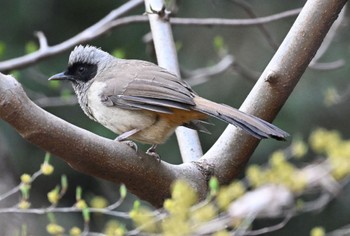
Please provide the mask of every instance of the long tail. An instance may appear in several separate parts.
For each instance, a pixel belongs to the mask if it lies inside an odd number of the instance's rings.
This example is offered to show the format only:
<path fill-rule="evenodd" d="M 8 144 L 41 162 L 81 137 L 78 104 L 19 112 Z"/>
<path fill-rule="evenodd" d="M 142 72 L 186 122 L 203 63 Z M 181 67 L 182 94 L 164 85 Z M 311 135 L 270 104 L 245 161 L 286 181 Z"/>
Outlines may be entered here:
<path fill-rule="evenodd" d="M 270 137 L 279 140 L 284 140 L 289 134 L 275 126 L 257 117 L 242 112 L 236 109 L 223 104 L 219 104 L 197 96 L 194 99 L 196 105 L 193 109 L 224 121 L 242 129 L 253 136 L 260 139 L 266 138 Z"/>

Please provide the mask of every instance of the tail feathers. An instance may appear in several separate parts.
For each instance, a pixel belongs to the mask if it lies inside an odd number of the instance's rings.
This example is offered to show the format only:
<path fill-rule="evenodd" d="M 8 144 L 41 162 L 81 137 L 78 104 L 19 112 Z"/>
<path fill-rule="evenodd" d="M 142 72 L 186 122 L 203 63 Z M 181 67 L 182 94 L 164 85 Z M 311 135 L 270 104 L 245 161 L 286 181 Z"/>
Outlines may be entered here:
<path fill-rule="evenodd" d="M 196 107 L 193 109 L 231 124 L 242 129 L 251 135 L 259 139 L 263 139 L 271 137 L 277 140 L 284 140 L 289 134 L 275 126 L 257 117 L 242 112 L 234 108 L 222 104 L 218 104 L 200 97 L 195 97 Z"/>

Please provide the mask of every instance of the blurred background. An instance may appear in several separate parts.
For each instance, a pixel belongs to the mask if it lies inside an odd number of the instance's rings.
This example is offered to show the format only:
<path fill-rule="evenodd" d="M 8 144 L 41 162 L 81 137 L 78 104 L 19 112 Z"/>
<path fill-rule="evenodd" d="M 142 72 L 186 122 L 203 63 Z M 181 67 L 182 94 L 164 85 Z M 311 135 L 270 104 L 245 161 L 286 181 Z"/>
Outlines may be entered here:
<path fill-rule="evenodd" d="M 207 82 L 194 86 L 195 90 L 202 96 L 217 102 L 239 107 L 290 28 L 297 16 L 293 16 L 264 25 L 265 34 L 258 26 L 236 27 L 173 26 L 174 37 L 178 50 L 179 61 L 184 78 L 189 78 L 194 70 L 215 65 L 226 55 L 233 55 L 236 65 L 219 74 L 210 77 Z M 265 163 L 274 150 L 287 148 L 294 136 L 307 140 L 311 131 L 317 127 L 339 130 L 344 138 L 350 138 L 349 131 L 350 108 L 348 110 L 350 64 L 349 59 L 350 47 L 349 14 L 346 14 L 338 29 L 332 42 L 320 62 L 344 61 L 344 66 L 330 70 L 308 69 L 273 123 L 290 133 L 292 137 L 288 142 L 262 141 L 251 159 L 251 163 Z M 55 45 L 72 37 L 98 21 L 118 6 L 126 2 L 105 0 L 98 1 L 74 0 L 30 1 L 16 0 L 8 1 L 0 0 L 0 60 L 3 61 L 30 53 L 38 48 L 38 42 L 33 32 L 42 31 L 48 39 L 49 45 Z M 23 69 L 10 71 L 23 85 L 29 97 L 46 110 L 71 123 L 108 138 L 114 139 L 116 135 L 98 124 L 88 119 L 77 104 L 70 83 L 47 82 L 47 78 L 65 69 L 68 61 L 69 51 Z M 103 196 L 111 203 L 118 199 L 118 187 L 111 183 L 76 172 L 56 156 L 49 161 L 56 167 L 53 175 L 39 177 L 33 184 L 30 192 L 32 208 L 48 206 L 46 194 L 58 184 L 63 173 L 68 177 L 69 189 L 59 206 L 72 206 L 75 201 L 75 188 L 80 185 L 83 189 L 83 196 L 88 202 L 96 196 Z M 44 151 L 23 140 L 16 131 L 4 122 L 0 120 L 0 165 L 1 171 L 0 194 L 9 190 L 19 183 L 19 177 L 24 173 L 32 174 L 39 169 L 45 155 Z M 130 59 L 141 59 L 156 62 L 153 48 L 149 40 L 149 23 L 138 23 L 119 27 L 88 43 L 116 55 Z M 319 212 L 302 215 L 291 220 L 285 228 L 269 235 L 307 235 L 312 227 L 322 225 L 329 231 L 349 223 L 350 211 L 347 201 L 350 189 L 346 187 L 336 199 L 325 209 Z M 239 1 L 221 0 L 188 0 L 178 2 L 178 6 L 172 9 L 177 17 L 204 18 L 250 18 L 249 14 Z M 27 225 L 28 235 L 44 235 L 47 216 L 12 214 L 0 214 L 0 225 L 5 233 L 20 232 L 23 224 Z M 248 5 L 257 16 L 266 16 L 302 7 L 306 1 L 268 0 L 246 0 L 243 5 Z M 181 163 L 175 137 L 173 137 L 166 143 L 158 148 L 163 160 L 174 164 Z M 209 149 L 227 125 L 217 120 L 209 120 L 216 126 L 208 126 L 213 135 L 200 134 L 204 150 Z M 60 224 L 69 228 L 74 225 L 82 226 L 81 214 L 63 214 L 56 216 Z M 94 231 L 102 231 L 108 217 L 94 214 L 91 226 Z M 129 195 L 125 203 L 118 210 L 126 212 L 130 210 L 135 197 Z M 0 208 L 10 207 L 16 204 L 20 197 L 16 194 L 7 203 L 1 202 Z M 144 6 L 142 5 L 129 14 L 140 15 L 144 13 Z M 256 224 L 265 225 L 265 220 Z M 266 38 L 266 31 L 271 39 Z M 142 149 L 148 148 L 140 145 Z"/>

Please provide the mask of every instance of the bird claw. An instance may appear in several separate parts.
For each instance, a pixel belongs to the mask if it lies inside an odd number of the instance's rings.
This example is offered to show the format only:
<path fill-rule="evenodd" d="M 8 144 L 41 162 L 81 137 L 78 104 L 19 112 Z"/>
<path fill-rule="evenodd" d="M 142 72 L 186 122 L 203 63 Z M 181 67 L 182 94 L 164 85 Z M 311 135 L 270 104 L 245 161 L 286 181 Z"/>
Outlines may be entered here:
<path fill-rule="evenodd" d="M 125 144 L 137 152 L 138 152 L 138 147 L 136 143 L 132 141 L 128 140 L 124 140 L 122 141 L 118 140 L 118 138 L 115 139 L 115 140 L 124 144 Z"/>
<path fill-rule="evenodd" d="M 161 162 L 161 158 L 159 154 L 156 152 L 156 149 L 157 145 L 152 145 L 146 152 L 146 154 L 153 157 L 157 159 L 159 163 Z"/>

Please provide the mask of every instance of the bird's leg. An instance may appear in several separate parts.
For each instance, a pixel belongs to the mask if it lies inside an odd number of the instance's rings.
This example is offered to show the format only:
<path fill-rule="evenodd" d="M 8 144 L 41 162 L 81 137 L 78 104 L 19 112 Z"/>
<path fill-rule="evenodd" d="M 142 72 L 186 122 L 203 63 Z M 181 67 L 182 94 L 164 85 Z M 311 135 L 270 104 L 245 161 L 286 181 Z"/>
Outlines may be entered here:
<path fill-rule="evenodd" d="M 146 152 L 146 154 L 152 156 L 158 160 L 160 162 L 161 160 L 160 155 L 156 152 L 157 144 L 153 144 Z"/>
<path fill-rule="evenodd" d="M 130 130 L 123 133 L 118 136 L 115 140 L 119 142 L 122 142 L 126 144 L 132 148 L 137 152 L 138 151 L 138 147 L 137 147 L 136 143 L 132 142 L 134 141 L 126 140 L 127 139 L 131 136 L 140 131 L 140 129 L 135 129 L 137 128 Z"/>

